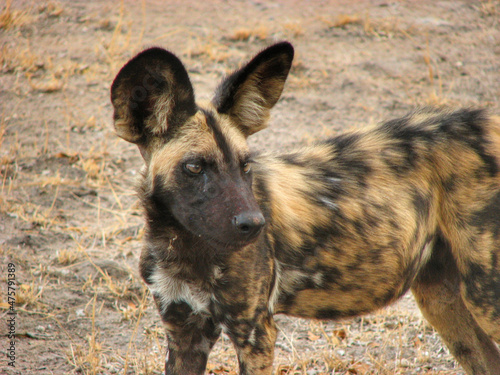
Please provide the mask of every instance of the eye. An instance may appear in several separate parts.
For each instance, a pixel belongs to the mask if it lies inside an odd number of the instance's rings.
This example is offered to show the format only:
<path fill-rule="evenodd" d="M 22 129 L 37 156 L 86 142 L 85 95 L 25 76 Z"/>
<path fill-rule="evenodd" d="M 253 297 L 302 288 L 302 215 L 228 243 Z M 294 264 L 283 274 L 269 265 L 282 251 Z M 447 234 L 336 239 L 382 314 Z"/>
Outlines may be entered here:
<path fill-rule="evenodd" d="M 185 163 L 183 166 L 185 171 L 192 175 L 198 175 L 202 173 L 203 172 L 203 168 L 201 164 L 202 163 L 193 162 L 188 162 L 190 163 Z"/>
<path fill-rule="evenodd" d="M 244 162 L 242 165 L 242 169 L 244 173 L 249 173 L 251 169 L 251 165 L 250 162 Z"/>

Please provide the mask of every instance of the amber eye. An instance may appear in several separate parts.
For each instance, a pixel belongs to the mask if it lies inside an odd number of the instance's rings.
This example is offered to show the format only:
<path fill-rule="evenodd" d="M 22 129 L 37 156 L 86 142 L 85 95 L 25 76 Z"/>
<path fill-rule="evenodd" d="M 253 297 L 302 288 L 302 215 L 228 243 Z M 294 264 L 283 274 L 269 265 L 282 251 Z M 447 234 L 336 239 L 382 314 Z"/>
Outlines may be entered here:
<path fill-rule="evenodd" d="M 249 173 L 251 169 L 251 164 L 248 162 L 244 162 L 242 165 L 242 169 L 244 173 Z"/>
<path fill-rule="evenodd" d="M 194 175 L 198 175 L 202 173 L 203 171 L 203 167 L 198 163 L 185 163 L 184 165 L 184 169 L 189 173 Z"/>

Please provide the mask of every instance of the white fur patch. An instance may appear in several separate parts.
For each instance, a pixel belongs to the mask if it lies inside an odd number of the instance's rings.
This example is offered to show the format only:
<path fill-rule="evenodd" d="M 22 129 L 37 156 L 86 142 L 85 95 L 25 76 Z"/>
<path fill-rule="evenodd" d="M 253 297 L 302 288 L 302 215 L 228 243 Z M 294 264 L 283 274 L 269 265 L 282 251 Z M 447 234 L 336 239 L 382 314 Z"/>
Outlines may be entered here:
<path fill-rule="evenodd" d="M 422 265 L 427 263 L 431 257 L 434 245 L 434 240 L 431 241 L 426 243 L 423 248 L 421 254 L 421 263 Z"/>
<path fill-rule="evenodd" d="M 249 336 L 248 341 L 251 345 L 255 346 L 256 342 L 256 328 L 254 327 L 251 332 Z"/>
<path fill-rule="evenodd" d="M 320 196 L 319 199 L 325 206 L 331 209 L 336 210 L 338 209 L 338 205 L 333 201 L 330 199 L 323 196 Z"/>
<path fill-rule="evenodd" d="M 274 314 L 275 310 L 275 307 L 278 301 L 279 296 L 279 292 L 281 281 L 281 267 L 279 263 L 280 262 L 275 261 L 275 280 L 273 288 L 271 292 L 268 305 L 268 309 L 271 314 Z"/>
<path fill-rule="evenodd" d="M 160 299 L 162 307 L 165 309 L 172 303 L 185 302 L 190 306 L 194 313 L 209 313 L 209 306 L 211 294 L 203 290 L 198 286 L 184 281 L 169 273 L 168 270 L 157 268 L 153 274 L 152 279 L 152 283 L 149 287 L 152 293 Z M 161 311 L 162 315 L 165 311 Z"/>
<path fill-rule="evenodd" d="M 312 279 L 314 283 L 317 287 L 321 287 L 323 284 L 323 274 L 320 272 L 316 272 L 312 277 Z"/>
<path fill-rule="evenodd" d="M 280 263 L 276 261 L 276 277 L 274 286 L 270 296 L 268 309 L 271 314 L 275 313 L 281 291 L 288 294 L 295 293 L 297 286 L 306 279 L 311 279 L 317 287 L 321 287 L 323 284 L 323 274 L 319 272 L 312 275 L 298 269 L 284 269 Z"/>
<path fill-rule="evenodd" d="M 342 180 L 340 178 L 332 177 L 327 177 L 327 181 L 328 181 L 333 184 L 339 184 Z"/>

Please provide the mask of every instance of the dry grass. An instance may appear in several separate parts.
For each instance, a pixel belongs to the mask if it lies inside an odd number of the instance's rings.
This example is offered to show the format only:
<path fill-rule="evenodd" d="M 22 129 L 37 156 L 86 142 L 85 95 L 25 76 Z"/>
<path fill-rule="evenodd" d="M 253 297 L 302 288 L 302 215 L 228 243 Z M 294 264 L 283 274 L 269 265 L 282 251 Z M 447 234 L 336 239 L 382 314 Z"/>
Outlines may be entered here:
<path fill-rule="evenodd" d="M 0 71 L 4 73 L 23 73 L 31 90 L 43 93 L 51 93 L 61 91 L 68 83 L 70 79 L 76 75 L 83 74 L 88 68 L 86 65 L 77 63 L 68 59 L 58 59 L 48 54 L 40 54 L 34 51 L 29 40 L 27 40 L 20 44 L 13 46 L 5 44 L 0 47 Z M 25 86 L 21 89 L 26 90 Z"/>
<path fill-rule="evenodd" d="M 73 250 L 75 249 L 61 249 L 56 252 L 56 256 L 57 264 L 63 266 L 71 265 L 71 264 L 75 263 L 82 258 L 82 255 L 78 253 L 80 252 Z"/>
<path fill-rule="evenodd" d="M 59 79 L 53 74 L 48 77 L 38 80 L 33 80 L 31 75 L 28 75 L 28 81 L 32 89 L 39 92 L 46 93 L 50 93 L 59 91 L 63 89 L 64 85 L 63 80 Z"/>
<path fill-rule="evenodd" d="M 123 62 L 123 55 L 127 55 L 130 51 L 134 51 L 138 50 L 142 43 L 146 23 L 145 18 L 146 0 L 141 0 L 142 23 L 138 32 L 134 26 L 131 15 L 128 11 L 124 1 L 122 0 L 120 2 L 118 19 L 113 29 L 111 37 L 97 46 L 95 52 L 109 67 L 109 73 L 114 74 Z M 113 23 L 108 19 L 100 20 L 99 27 L 102 29 L 111 29 Z"/>
<path fill-rule="evenodd" d="M 384 37 L 391 38 L 395 36 L 409 36 L 408 32 L 401 26 L 399 18 L 395 17 L 391 17 L 378 19 L 374 19 L 367 13 L 363 19 L 363 29 L 366 34 L 371 36 L 380 37 Z"/>
<path fill-rule="evenodd" d="M 235 29 L 226 37 L 228 41 L 235 42 L 246 42 L 250 43 L 259 42 L 264 42 L 273 38 L 283 38 L 283 36 L 289 39 L 295 39 L 305 35 L 305 29 L 300 21 L 286 21 L 281 24 L 281 32 L 279 29 L 267 24 L 260 24 Z"/>
<path fill-rule="evenodd" d="M 318 19 L 329 28 L 340 28 L 355 27 L 360 28 L 365 35 L 368 36 L 380 38 L 407 37 L 411 38 L 411 35 L 417 31 L 413 26 L 402 26 L 400 18 L 394 16 L 381 18 L 373 18 L 367 11 L 364 15 L 356 14 L 340 14 L 333 18 L 322 16 Z"/>
<path fill-rule="evenodd" d="M 12 9 L 12 0 L 6 0 L 5 6 L 3 8 L 0 14 L 0 29 L 8 30 L 14 28 L 20 27 L 29 23 L 32 22 L 33 18 L 30 14 L 30 9 L 24 9 L 19 10 L 15 9 Z"/>
<path fill-rule="evenodd" d="M 268 27 L 263 25 L 249 28 L 241 28 L 234 31 L 228 38 L 229 40 L 234 41 L 247 41 L 251 42 L 257 40 L 262 40 L 260 41 L 266 40 L 269 36 L 270 31 Z"/>
<path fill-rule="evenodd" d="M 498 16 L 500 13 L 500 1 L 496 0 L 483 0 L 478 7 L 479 11 L 485 16 Z"/>
<path fill-rule="evenodd" d="M 5 73 L 12 72 L 25 72 L 32 73 L 43 69 L 47 66 L 47 62 L 33 52 L 29 42 L 26 42 L 26 48 L 19 47 L 13 48 L 6 44 L 1 47 L 0 62 L 1 71 Z"/>
<path fill-rule="evenodd" d="M 353 24 L 361 24 L 362 21 L 360 16 L 358 15 L 341 14 L 337 16 L 332 20 L 323 16 L 319 18 L 321 19 L 319 20 L 326 24 L 328 28 L 334 28 L 345 27 L 346 25 Z"/>
<path fill-rule="evenodd" d="M 429 105 L 440 106 L 449 103 L 443 93 L 443 84 L 439 70 L 437 64 L 431 55 L 428 39 L 427 40 L 426 47 L 423 59 L 428 71 L 428 78 L 430 87 L 430 91 L 427 98 L 425 100 L 425 104 Z"/>
<path fill-rule="evenodd" d="M 234 54 L 230 47 L 211 38 L 197 38 L 192 44 L 182 52 L 189 59 L 195 59 L 203 61 L 205 63 L 224 63 L 228 61 Z"/>
<path fill-rule="evenodd" d="M 289 21 L 282 24 L 283 29 L 288 38 L 291 38 L 295 39 L 304 35 L 305 35 L 305 30 L 300 21 Z"/>
<path fill-rule="evenodd" d="M 99 333 L 96 327 L 96 307 L 97 295 L 95 295 L 91 302 L 92 302 L 92 310 L 91 321 L 92 325 L 91 332 L 87 337 L 87 341 L 86 345 L 80 344 L 71 345 L 68 355 L 68 361 L 74 366 L 76 371 L 88 375 L 95 375 L 100 373 L 104 370 L 103 366 L 104 359 L 103 346 L 100 340 Z"/>
<path fill-rule="evenodd" d="M 64 9 L 60 3 L 54 1 L 50 1 L 44 4 L 43 2 L 39 7 L 38 10 L 40 13 L 44 13 L 48 15 L 50 17 L 55 18 L 60 16 L 64 13 Z"/>
<path fill-rule="evenodd" d="M 418 314 L 407 312 L 406 305 L 409 299 L 405 298 L 402 302 L 390 308 L 356 320 L 336 323 L 312 321 L 284 317 L 279 319 L 280 334 L 277 342 L 276 374 L 308 375 L 312 372 L 316 374 L 406 374 L 429 363 L 429 346 L 435 345 L 435 335 Z M 425 374 L 455 374 L 457 371 L 430 371 Z M 431 349 L 435 353 L 443 353 L 443 345 L 439 343 Z M 410 350 L 415 355 L 412 359 L 403 358 L 400 354 Z M 380 353 L 394 352 L 392 358 L 384 354 L 382 360 Z M 366 347 L 359 343 L 369 343 Z M 349 351 L 357 354 L 347 355 Z M 305 327 L 307 334 L 303 334 Z"/>
<path fill-rule="evenodd" d="M 33 278 L 30 284 L 19 284 L 16 295 L 16 305 L 25 308 L 37 309 L 42 303 L 41 301 L 44 290 L 48 282 L 40 278 Z"/>

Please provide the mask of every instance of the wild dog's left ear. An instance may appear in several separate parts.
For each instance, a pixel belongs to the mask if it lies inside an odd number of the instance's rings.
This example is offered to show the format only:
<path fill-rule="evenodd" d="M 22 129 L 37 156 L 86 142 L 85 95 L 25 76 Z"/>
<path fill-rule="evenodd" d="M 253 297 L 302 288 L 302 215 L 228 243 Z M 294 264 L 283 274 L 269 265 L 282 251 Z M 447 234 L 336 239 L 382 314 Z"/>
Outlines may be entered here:
<path fill-rule="evenodd" d="M 248 136 L 266 127 L 266 123 L 270 114 L 270 110 L 276 103 L 281 95 L 287 77 L 293 60 L 294 50 L 291 44 L 287 42 L 282 42 L 269 47 L 261 52 L 245 66 L 224 79 L 217 89 L 213 102 L 219 113 L 229 115 L 244 134 Z"/>

